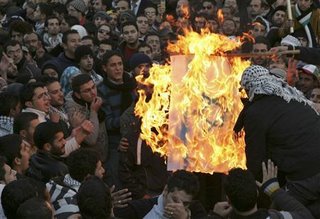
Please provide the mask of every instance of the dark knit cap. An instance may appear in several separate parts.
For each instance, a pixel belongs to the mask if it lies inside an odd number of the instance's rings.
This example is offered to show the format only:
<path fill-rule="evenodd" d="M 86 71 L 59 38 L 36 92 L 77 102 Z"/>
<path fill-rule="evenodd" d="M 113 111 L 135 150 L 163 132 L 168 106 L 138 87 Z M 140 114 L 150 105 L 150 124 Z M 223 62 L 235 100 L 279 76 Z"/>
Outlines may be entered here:
<path fill-rule="evenodd" d="M 70 2 L 69 5 L 70 6 L 72 6 L 77 10 L 83 13 L 84 14 L 87 10 L 87 8 L 83 0 L 74 0 Z"/>
<path fill-rule="evenodd" d="M 152 64 L 152 62 L 149 56 L 146 55 L 142 53 L 135 53 L 130 59 L 129 64 L 130 62 L 130 70 L 134 70 L 134 68 L 135 68 L 142 64 L 147 63 Z"/>
<path fill-rule="evenodd" d="M 81 60 L 81 58 L 87 55 L 91 55 L 93 58 L 93 52 L 89 46 L 85 45 L 81 45 L 77 47 L 75 51 L 75 60 L 78 64 Z"/>
<path fill-rule="evenodd" d="M 102 11 L 99 11 L 95 13 L 93 17 L 93 22 L 96 18 L 101 17 L 99 18 L 104 19 L 108 21 L 111 19 L 106 12 Z"/>

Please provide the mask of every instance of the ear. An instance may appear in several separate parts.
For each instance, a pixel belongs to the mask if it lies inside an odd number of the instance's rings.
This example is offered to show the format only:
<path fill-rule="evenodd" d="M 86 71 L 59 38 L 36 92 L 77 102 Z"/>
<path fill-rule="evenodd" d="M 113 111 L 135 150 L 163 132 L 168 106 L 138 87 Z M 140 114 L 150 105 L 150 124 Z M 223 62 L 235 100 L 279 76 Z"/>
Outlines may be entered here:
<path fill-rule="evenodd" d="M 61 46 L 64 48 L 62 49 L 67 49 L 67 45 L 65 43 L 61 43 Z"/>
<path fill-rule="evenodd" d="M 21 159 L 17 157 L 15 157 L 13 163 L 15 166 L 20 166 L 21 164 Z"/>
<path fill-rule="evenodd" d="M 78 92 L 74 92 L 74 96 L 75 94 L 76 98 L 81 99 L 81 97 L 79 93 Z"/>
<path fill-rule="evenodd" d="M 24 103 L 26 104 L 25 105 L 28 107 L 32 107 L 33 106 L 32 101 L 28 101 Z"/>
<path fill-rule="evenodd" d="M 49 143 L 45 143 L 43 147 L 43 151 L 44 150 L 48 152 L 51 150 L 51 144 Z"/>

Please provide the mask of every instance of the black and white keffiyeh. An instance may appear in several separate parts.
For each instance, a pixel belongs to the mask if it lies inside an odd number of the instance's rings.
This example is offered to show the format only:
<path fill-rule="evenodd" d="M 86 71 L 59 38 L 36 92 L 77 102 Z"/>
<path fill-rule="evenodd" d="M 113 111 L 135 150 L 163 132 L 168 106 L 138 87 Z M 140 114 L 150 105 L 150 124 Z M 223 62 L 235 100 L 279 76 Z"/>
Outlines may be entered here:
<path fill-rule="evenodd" d="M 314 109 L 313 103 L 306 98 L 303 93 L 295 88 L 290 86 L 283 80 L 269 73 L 269 70 L 261 66 L 256 65 L 252 65 L 245 70 L 242 76 L 240 84 L 247 92 L 250 103 L 253 100 L 254 96 L 258 94 L 271 95 L 275 95 L 280 97 L 286 101 L 286 102 L 290 102 L 292 100 L 298 101 L 298 102 L 310 105 Z"/>

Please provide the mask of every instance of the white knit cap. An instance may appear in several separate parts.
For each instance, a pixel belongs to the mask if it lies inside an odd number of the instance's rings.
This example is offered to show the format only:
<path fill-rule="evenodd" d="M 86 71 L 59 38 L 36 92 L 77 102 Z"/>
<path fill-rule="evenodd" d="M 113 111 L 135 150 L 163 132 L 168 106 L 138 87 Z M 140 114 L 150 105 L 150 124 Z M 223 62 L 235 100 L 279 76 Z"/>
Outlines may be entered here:
<path fill-rule="evenodd" d="M 295 47 L 300 46 L 302 46 L 300 41 L 295 37 L 291 35 L 288 35 L 282 39 L 281 44 L 283 46 L 288 46 L 290 45 Z"/>
<path fill-rule="evenodd" d="M 80 37 L 81 40 L 83 37 L 88 35 L 87 31 L 86 30 L 83 26 L 79 25 L 73 25 L 71 28 L 71 30 L 75 30 L 79 33 Z"/>

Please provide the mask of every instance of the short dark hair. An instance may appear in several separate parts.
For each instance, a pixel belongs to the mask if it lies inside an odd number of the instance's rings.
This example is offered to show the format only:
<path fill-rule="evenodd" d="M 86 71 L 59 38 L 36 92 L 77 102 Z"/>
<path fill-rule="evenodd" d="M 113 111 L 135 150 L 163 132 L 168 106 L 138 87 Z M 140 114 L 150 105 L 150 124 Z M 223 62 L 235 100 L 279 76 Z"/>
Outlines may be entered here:
<path fill-rule="evenodd" d="M 254 44 L 264 44 L 266 45 L 268 50 L 270 49 L 270 43 L 269 39 L 263 36 L 259 36 L 255 38 Z"/>
<path fill-rule="evenodd" d="M 60 84 L 60 82 L 57 78 L 51 77 L 47 75 L 42 75 L 40 79 L 42 83 L 46 86 L 47 86 L 55 82 L 59 82 Z"/>
<path fill-rule="evenodd" d="M 14 134 L 11 134 L 7 135 L 0 137 L 0 155 L 5 157 L 7 159 L 7 163 L 12 169 L 15 158 L 21 158 L 21 153 L 20 153 L 22 141 L 22 137 L 20 135 Z"/>
<path fill-rule="evenodd" d="M 253 175 L 250 171 L 241 169 L 242 168 L 235 168 L 231 170 L 230 170 L 228 175 L 226 176 L 226 180 L 224 183 L 224 188 L 232 206 L 237 210 L 243 212 L 250 210 L 254 207 L 257 202 L 257 198 L 258 196 L 257 192 L 257 188 L 254 176 Z"/>
<path fill-rule="evenodd" d="M 18 20 L 17 20 L 10 23 L 9 28 L 9 35 L 11 36 L 13 31 L 20 33 L 24 35 L 24 34 L 32 32 L 33 28 L 34 27 L 30 24 L 24 21 Z"/>
<path fill-rule="evenodd" d="M 21 103 L 23 107 L 26 107 L 25 103 L 32 100 L 32 97 L 33 99 L 35 89 L 40 87 L 41 88 L 45 87 L 45 85 L 43 83 L 39 82 L 32 82 L 27 84 L 21 89 L 20 94 Z"/>
<path fill-rule="evenodd" d="M 111 50 L 113 51 L 106 51 L 106 52 L 103 56 L 102 60 L 102 64 L 107 64 L 110 58 L 114 56 L 117 56 L 121 58 L 123 63 L 124 61 L 124 60 L 123 56 L 121 52 L 116 50 Z"/>
<path fill-rule="evenodd" d="M 80 87 L 84 84 L 90 82 L 88 81 L 93 81 L 90 75 L 86 74 L 78 74 L 80 75 L 76 75 L 72 80 L 72 88 L 73 92 L 79 93 L 80 91 Z"/>
<path fill-rule="evenodd" d="M 110 218 L 111 214 L 112 202 L 110 191 L 110 189 L 102 180 L 95 176 L 91 176 L 81 184 L 77 196 L 78 205 L 80 210 L 81 215 L 83 219 L 102 218 Z"/>
<path fill-rule="evenodd" d="M 74 25 L 79 25 L 79 20 L 75 17 L 70 15 L 66 15 L 63 17 L 66 23 L 68 23 L 68 24 L 70 28 Z"/>
<path fill-rule="evenodd" d="M 199 182 L 197 176 L 196 177 L 193 173 L 183 170 L 177 170 L 177 171 L 172 174 L 172 175 L 168 180 L 167 186 L 168 190 L 168 192 L 172 192 L 176 189 L 180 191 L 182 190 L 186 192 L 187 194 L 192 195 L 193 198 L 198 194 L 199 190 Z"/>
<path fill-rule="evenodd" d="M 79 34 L 77 30 L 69 30 L 65 32 L 64 31 L 62 38 L 62 43 L 67 44 L 68 40 L 68 36 L 72 34 Z"/>
<path fill-rule="evenodd" d="M 151 36 L 156 36 L 160 39 L 162 38 L 160 36 L 157 32 L 153 31 L 152 32 L 148 32 L 145 36 L 144 41 L 146 43 L 147 38 Z"/>
<path fill-rule="evenodd" d="M 38 197 L 45 200 L 45 193 L 46 189 L 45 185 L 31 178 L 26 177 L 11 182 L 4 187 L 1 197 L 1 201 L 3 208 L 5 214 L 8 219 L 16 219 L 17 217 L 17 211 L 20 205 L 29 199 L 30 199 L 34 197 Z"/>
<path fill-rule="evenodd" d="M 21 49 L 22 47 L 22 46 L 20 42 L 16 40 L 9 40 L 4 46 L 4 51 L 7 52 L 7 48 L 10 46 L 14 46 L 19 45 Z"/>
<path fill-rule="evenodd" d="M 32 197 L 34 198 L 29 199 L 21 204 L 17 210 L 17 218 L 30 219 L 38 218 L 45 219 L 52 219 L 53 214 L 52 210 L 49 206 L 49 203 L 44 200 L 37 197 Z"/>
<path fill-rule="evenodd" d="M 48 17 L 50 16 L 53 15 L 53 9 L 51 5 L 46 3 L 41 2 L 36 5 L 39 6 L 40 12 L 41 14 L 45 14 L 47 18 Z"/>
<path fill-rule="evenodd" d="M 137 49 L 139 51 L 140 48 L 146 47 L 150 48 L 151 52 L 152 51 L 152 47 L 144 42 L 140 44 Z"/>
<path fill-rule="evenodd" d="M 79 182 L 81 182 L 89 175 L 94 175 L 97 165 L 98 161 L 100 161 L 99 156 L 99 155 L 95 150 L 87 148 L 81 148 L 81 149 L 74 151 L 69 155 L 67 159 L 67 163 L 69 171 L 69 173 L 71 177 Z"/>
<path fill-rule="evenodd" d="M 5 176 L 6 172 L 4 168 L 4 164 L 5 165 L 7 161 L 5 157 L 4 156 L 0 156 L 0 180 L 3 181 L 5 180 Z"/>
<path fill-rule="evenodd" d="M 55 140 L 55 135 L 60 132 L 64 133 L 62 128 L 60 124 L 49 121 L 41 123 L 35 128 L 34 137 L 33 135 L 35 146 L 39 149 L 43 149 L 44 145 L 47 143 L 53 144 L 51 143 Z"/>
<path fill-rule="evenodd" d="M 116 47 L 115 43 L 111 40 L 110 39 L 106 39 L 101 41 L 97 44 L 100 46 L 102 44 L 110 45 L 113 51 Z"/>
<path fill-rule="evenodd" d="M 136 23 L 136 22 L 131 21 L 128 21 L 124 22 L 121 26 L 121 31 L 123 34 L 123 28 L 126 26 L 134 26 L 135 27 L 137 31 L 139 31 L 138 27 Z"/>
<path fill-rule="evenodd" d="M 10 114 L 10 110 L 15 108 L 19 103 L 20 102 L 19 97 L 9 92 L 5 91 L 0 93 L 0 115 L 7 116 L 11 115 Z"/>
<path fill-rule="evenodd" d="M 60 25 L 60 20 L 57 16 L 53 15 L 52 15 L 48 17 L 47 18 L 45 21 L 45 27 L 48 27 L 48 21 L 52 19 L 57 19 Z"/>
<path fill-rule="evenodd" d="M 78 63 L 80 63 L 81 60 L 84 56 L 89 55 L 93 57 L 93 52 L 89 46 L 85 45 L 81 45 L 77 47 L 75 51 L 75 61 Z"/>
<path fill-rule="evenodd" d="M 30 112 L 22 112 L 15 118 L 13 126 L 13 132 L 16 134 L 20 134 L 21 129 L 22 130 L 25 130 L 29 128 L 30 126 L 31 121 L 38 119 L 38 115 L 34 113 Z"/>

